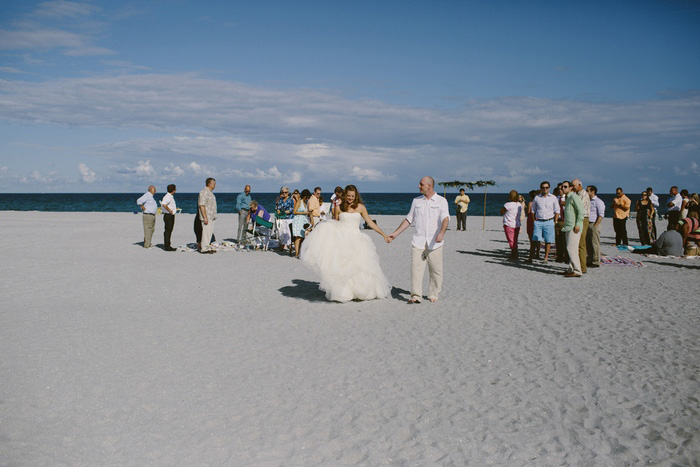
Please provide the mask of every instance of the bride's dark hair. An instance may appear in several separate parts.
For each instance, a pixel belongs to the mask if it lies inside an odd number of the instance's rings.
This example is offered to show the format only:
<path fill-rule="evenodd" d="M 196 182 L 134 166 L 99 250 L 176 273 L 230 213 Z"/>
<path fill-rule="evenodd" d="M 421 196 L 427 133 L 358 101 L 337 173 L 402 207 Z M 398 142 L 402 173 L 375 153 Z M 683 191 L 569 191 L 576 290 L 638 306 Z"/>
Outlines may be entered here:
<path fill-rule="evenodd" d="M 354 185 L 347 185 L 343 191 L 342 200 L 340 207 L 340 211 L 347 212 L 348 208 L 351 207 L 355 210 L 360 204 L 364 204 L 361 197 L 359 192 Z M 355 199 L 351 206 L 349 203 L 346 196 L 349 191 L 355 192 Z"/>

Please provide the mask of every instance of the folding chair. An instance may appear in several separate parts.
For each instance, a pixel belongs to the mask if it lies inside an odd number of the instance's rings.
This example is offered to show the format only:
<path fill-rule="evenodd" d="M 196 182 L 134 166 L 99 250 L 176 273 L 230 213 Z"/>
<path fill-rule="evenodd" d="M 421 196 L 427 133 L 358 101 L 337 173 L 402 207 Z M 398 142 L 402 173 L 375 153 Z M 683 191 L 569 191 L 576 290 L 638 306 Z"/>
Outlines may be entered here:
<path fill-rule="evenodd" d="M 260 217 L 256 217 L 253 221 L 252 226 L 253 243 L 257 246 L 259 243 L 263 250 L 263 251 L 267 251 L 272 236 L 274 232 L 275 222 L 272 214 L 269 222 Z"/>

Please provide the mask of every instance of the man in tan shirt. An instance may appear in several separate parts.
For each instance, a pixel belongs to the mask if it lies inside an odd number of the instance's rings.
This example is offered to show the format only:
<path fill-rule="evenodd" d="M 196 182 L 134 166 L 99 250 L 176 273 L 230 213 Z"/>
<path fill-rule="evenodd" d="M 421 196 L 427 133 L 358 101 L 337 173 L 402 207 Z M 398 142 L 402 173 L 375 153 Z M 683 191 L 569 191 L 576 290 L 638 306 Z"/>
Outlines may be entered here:
<path fill-rule="evenodd" d="M 321 199 L 321 192 L 322 192 L 320 187 L 316 187 L 311 197 L 309 198 L 308 205 L 309 216 L 314 217 L 312 225 L 316 225 L 320 220 L 321 215 L 322 217 L 320 197 Z"/>
<path fill-rule="evenodd" d="M 469 196 L 465 194 L 465 189 L 462 188 L 459 195 L 455 199 L 456 208 L 457 226 L 457 231 L 461 230 L 464 231 L 466 230 L 466 222 L 468 206 L 470 202 Z"/>
<path fill-rule="evenodd" d="M 631 202 L 629 198 L 623 192 L 622 188 L 618 187 L 616 190 L 616 196 L 613 200 L 612 205 L 614 213 L 613 224 L 616 236 L 615 242 L 616 246 L 621 244 L 628 245 L 628 240 L 626 228 L 626 221 L 630 214 Z"/>
<path fill-rule="evenodd" d="M 202 239 L 199 253 L 210 254 L 217 252 L 211 246 L 211 240 L 214 229 L 214 223 L 217 218 L 217 205 L 216 198 L 213 192 L 216 186 L 216 180 L 210 177 L 206 179 L 204 189 L 200 191 L 198 199 L 198 206 L 200 219 L 202 226 Z"/>

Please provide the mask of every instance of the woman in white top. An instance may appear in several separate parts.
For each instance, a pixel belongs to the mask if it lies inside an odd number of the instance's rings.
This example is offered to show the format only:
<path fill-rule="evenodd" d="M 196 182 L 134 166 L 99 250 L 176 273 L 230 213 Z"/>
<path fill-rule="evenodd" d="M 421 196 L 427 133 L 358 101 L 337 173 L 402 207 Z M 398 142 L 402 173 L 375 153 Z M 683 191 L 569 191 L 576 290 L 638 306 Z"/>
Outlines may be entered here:
<path fill-rule="evenodd" d="M 503 217 L 504 230 L 511 252 L 509 259 L 514 260 L 518 260 L 518 237 L 521 225 L 522 205 L 519 201 L 519 193 L 515 190 L 511 190 L 508 197 L 508 202 L 505 203 L 500 212 Z"/>

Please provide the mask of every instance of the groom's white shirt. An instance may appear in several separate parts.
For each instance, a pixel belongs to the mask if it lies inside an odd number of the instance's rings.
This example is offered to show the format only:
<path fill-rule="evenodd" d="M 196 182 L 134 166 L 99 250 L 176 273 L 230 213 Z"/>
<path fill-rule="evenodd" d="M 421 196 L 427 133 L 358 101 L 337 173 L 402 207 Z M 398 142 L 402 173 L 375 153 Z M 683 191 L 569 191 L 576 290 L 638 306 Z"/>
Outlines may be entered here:
<path fill-rule="evenodd" d="M 412 240 L 412 245 L 417 248 L 424 249 L 427 245 L 429 250 L 434 250 L 443 246 L 443 242 L 436 242 L 435 238 L 440 231 L 442 222 L 445 218 L 449 218 L 448 201 L 443 197 L 436 193 L 428 200 L 423 194 L 413 199 L 410 211 L 406 217 L 409 223 L 415 227 L 415 231 Z"/>

